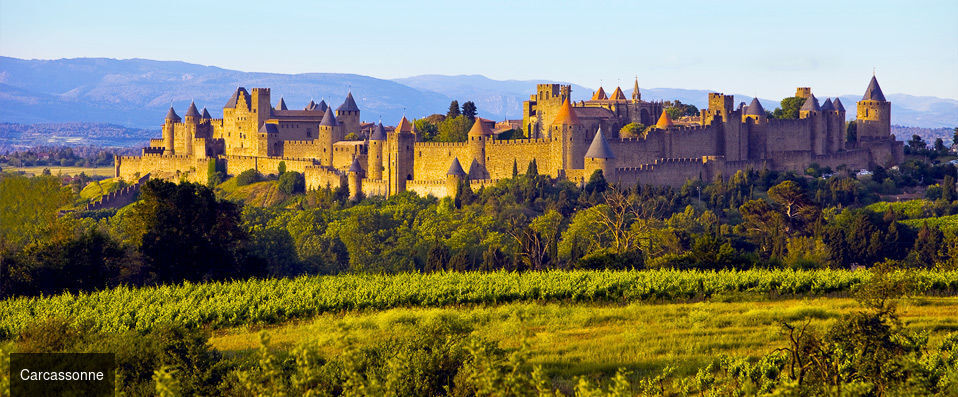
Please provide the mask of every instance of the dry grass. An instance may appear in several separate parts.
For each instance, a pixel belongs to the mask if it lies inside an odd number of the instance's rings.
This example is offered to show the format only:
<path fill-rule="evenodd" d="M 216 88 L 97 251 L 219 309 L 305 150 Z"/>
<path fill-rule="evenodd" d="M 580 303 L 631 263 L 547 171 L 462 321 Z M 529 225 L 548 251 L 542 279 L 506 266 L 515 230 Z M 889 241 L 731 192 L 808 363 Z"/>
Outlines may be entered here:
<path fill-rule="evenodd" d="M 352 312 L 321 315 L 312 319 L 266 328 L 272 342 L 288 349 L 303 344 L 314 344 L 330 355 L 340 352 L 346 343 L 371 344 L 420 330 L 422 326 L 439 317 L 467 324 L 475 334 L 496 341 L 505 348 L 516 348 L 525 340 L 531 347 L 533 364 L 543 364 L 549 372 L 564 378 L 601 372 L 610 374 L 620 367 L 626 367 L 641 377 L 657 373 L 667 365 L 675 365 L 678 373 L 688 375 L 722 354 L 754 357 L 768 353 L 783 345 L 780 322 L 803 323 L 808 320 L 813 327 L 824 328 L 841 316 L 860 309 L 855 301 L 847 298 L 817 298 L 810 299 L 746 302 L 712 302 L 661 304 L 634 303 L 626 306 L 519 303 L 495 306 L 428 308 L 401 308 L 382 311 Z M 935 346 L 945 334 L 958 329 L 958 298 L 917 298 L 900 302 L 899 309 L 901 319 L 910 328 L 931 332 L 931 345 Z M 236 352 L 255 348 L 258 344 L 258 329 L 243 327 L 216 332 L 210 343 L 219 350 Z"/>

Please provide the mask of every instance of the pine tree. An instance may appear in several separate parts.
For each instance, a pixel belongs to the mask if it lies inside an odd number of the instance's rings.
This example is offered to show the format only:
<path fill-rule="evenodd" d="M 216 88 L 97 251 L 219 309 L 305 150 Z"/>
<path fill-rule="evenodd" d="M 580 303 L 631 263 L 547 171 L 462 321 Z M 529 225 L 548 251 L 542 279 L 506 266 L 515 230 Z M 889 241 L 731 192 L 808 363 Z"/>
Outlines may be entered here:
<path fill-rule="evenodd" d="M 538 176 L 537 164 L 535 159 L 533 159 L 529 164 L 526 172 L 526 176 L 534 178 L 534 177 Z"/>
<path fill-rule="evenodd" d="M 462 104 L 462 114 L 472 120 L 474 120 L 477 114 L 477 109 L 475 104 L 471 101 L 468 101 Z"/>
<path fill-rule="evenodd" d="M 518 176 L 517 161 L 515 158 L 514 160 L 512 174 L 512 178 L 514 179 Z"/>
<path fill-rule="evenodd" d="M 447 118 L 453 118 L 457 117 L 461 115 L 459 104 L 457 100 L 454 100 L 450 103 L 449 108 L 447 114 Z"/>

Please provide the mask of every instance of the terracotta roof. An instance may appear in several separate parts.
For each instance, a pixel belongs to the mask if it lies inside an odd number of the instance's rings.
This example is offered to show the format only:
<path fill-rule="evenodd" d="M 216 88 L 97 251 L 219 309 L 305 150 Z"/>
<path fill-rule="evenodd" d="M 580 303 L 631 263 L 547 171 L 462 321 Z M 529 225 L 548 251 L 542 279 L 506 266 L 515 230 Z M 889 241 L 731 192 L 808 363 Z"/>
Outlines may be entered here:
<path fill-rule="evenodd" d="M 469 136 L 485 136 L 492 135 L 493 131 L 488 127 L 490 120 L 484 120 L 477 117 L 468 133 Z"/>
<path fill-rule="evenodd" d="M 339 106 L 336 110 L 339 111 L 359 111 L 359 109 L 351 93 L 352 92 L 348 92 L 347 96 L 343 104 Z"/>
<path fill-rule="evenodd" d="M 404 116 L 403 116 L 396 128 L 395 130 L 399 132 L 413 132 L 414 127 L 412 123 Z"/>
<path fill-rule="evenodd" d="M 354 157 L 353 161 L 348 171 L 348 172 L 352 173 L 354 172 L 358 174 L 362 174 L 362 168 L 359 162 L 359 161 L 358 157 Z"/>
<path fill-rule="evenodd" d="M 186 117 L 192 117 L 199 118 L 200 114 L 197 109 L 194 102 L 191 101 L 190 108 L 189 106 L 187 113 L 183 116 Z"/>
<path fill-rule="evenodd" d="M 863 100 L 886 101 L 886 100 L 879 85 L 875 76 L 873 75 L 872 79 L 871 79 L 869 84 L 863 97 Z"/>
<path fill-rule="evenodd" d="M 615 158 L 611 150 L 602 133 L 601 126 L 597 131 L 593 139 L 585 156 L 587 158 L 594 158 L 611 159 Z"/>
<path fill-rule="evenodd" d="M 370 134 L 370 140 L 384 141 L 387 140 L 385 130 L 381 122 L 374 126 L 371 136 Z"/>
<path fill-rule="evenodd" d="M 836 111 L 843 112 L 845 112 L 845 109 L 841 102 L 839 98 L 836 98 L 834 102 L 833 101 L 833 105 Z"/>
<path fill-rule="evenodd" d="M 288 109 L 283 97 L 281 97 L 281 98 L 278 105 L 275 108 L 275 110 L 281 110 L 283 111 L 288 110 Z"/>
<path fill-rule="evenodd" d="M 201 112 L 203 120 L 204 119 L 212 119 L 212 118 L 205 106 Z"/>
<path fill-rule="evenodd" d="M 746 114 L 749 115 L 765 116 L 765 111 L 761 104 L 757 98 L 753 98 L 753 99 L 747 107 L 746 110 Z"/>
<path fill-rule="evenodd" d="M 177 115 L 173 107 L 171 106 L 165 118 L 165 120 L 173 122 L 180 122 L 181 118 Z"/>
<path fill-rule="evenodd" d="M 656 128 L 665 129 L 673 126 L 673 122 L 665 110 L 664 108 L 656 124 Z"/>
<path fill-rule="evenodd" d="M 458 158 L 454 158 L 446 175 L 452 175 L 462 177 L 467 176 L 459 161 Z"/>
<path fill-rule="evenodd" d="M 553 122 L 553 125 L 578 125 L 579 121 L 577 116 L 571 105 L 569 99 L 566 99 L 561 106 L 557 115 Z"/>
<path fill-rule="evenodd" d="M 332 111 L 326 111 L 319 125 L 322 126 L 327 126 L 334 127 L 338 125 L 334 115 Z"/>
<path fill-rule="evenodd" d="M 227 103 L 223 108 L 235 108 L 238 102 L 239 96 L 242 95 L 247 105 L 247 110 L 250 110 L 250 95 L 244 87 L 238 87 Z"/>
<path fill-rule="evenodd" d="M 608 99 L 604 90 L 601 86 L 594 94 L 592 98 L 592 100 L 604 100 Z"/>
<path fill-rule="evenodd" d="M 833 111 L 835 110 L 832 102 L 828 97 L 822 105 L 821 108 L 822 111 Z"/>
<path fill-rule="evenodd" d="M 622 91 L 620 87 L 617 87 L 612 94 L 609 99 L 614 100 L 625 100 L 627 99 Z"/>
<path fill-rule="evenodd" d="M 262 127 L 259 130 L 260 133 L 278 133 L 278 129 L 276 125 L 277 124 L 268 123 L 264 123 Z"/>
<path fill-rule="evenodd" d="M 812 93 L 809 98 L 806 99 L 804 103 L 800 109 L 800 111 L 821 111 L 821 108 L 817 99 Z"/>

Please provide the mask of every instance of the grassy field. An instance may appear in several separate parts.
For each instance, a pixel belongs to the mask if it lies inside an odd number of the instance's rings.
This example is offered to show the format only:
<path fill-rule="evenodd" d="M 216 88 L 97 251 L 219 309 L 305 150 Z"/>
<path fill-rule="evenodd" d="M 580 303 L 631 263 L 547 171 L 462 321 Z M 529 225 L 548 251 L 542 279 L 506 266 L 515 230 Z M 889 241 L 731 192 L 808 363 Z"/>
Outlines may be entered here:
<path fill-rule="evenodd" d="M 41 175 L 44 169 L 49 169 L 52 175 L 77 175 L 81 173 L 85 173 L 89 176 L 93 176 L 114 177 L 114 167 L 98 167 L 94 168 L 86 167 L 72 167 L 50 166 L 34 166 L 32 167 L 4 167 L 4 171 L 17 172 L 21 171 L 29 175 Z"/>
<path fill-rule="evenodd" d="M 380 311 L 371 310 L 324 314 L 309 319 L 263 328 L 245 326 L 217 331 L 210 341 L 214 347 L 231 355 L 257 348 L 260 331 L 268 334 L 272 344 L 284 349 L 305 345 L 318 346 L 324 353 L 333 356 L 343 351 L 347 343 L 355 345 L 369 345 L 387 340 L 391 337 L 417 333 L 423 327 L 440 319 L 472 329 L 473 334 L 498 342 L 504 348 L 517 348 L 524 341 L 530 345 L 532 364 L 540 364 L 553 376 L 566 379 L 595 373 L 612 374 L 620 367 L 627 368 L 640 378 L 658 374 L 667 364 L 675 367 L 676 375 L 689 375 L 722 355 L 759 357 L 787 344 L 781 333 L 781 321 L 800 325 L 809 320 L 812 327 L 824 328 L 845 314 L 859 310 L 860 306 L 851 298 L 817 298 L 737 302 L 716 302 L 610 305 L 540 303 L 511 303 L 502 305 L 429 308 L 398 308 Z M 943 336 L 958 329 L 958 297 L 921 297 L 903 300 L 899 304 L 900 317 L 907 327 L 930 332 L 930 346 L 938 346 Z"/>

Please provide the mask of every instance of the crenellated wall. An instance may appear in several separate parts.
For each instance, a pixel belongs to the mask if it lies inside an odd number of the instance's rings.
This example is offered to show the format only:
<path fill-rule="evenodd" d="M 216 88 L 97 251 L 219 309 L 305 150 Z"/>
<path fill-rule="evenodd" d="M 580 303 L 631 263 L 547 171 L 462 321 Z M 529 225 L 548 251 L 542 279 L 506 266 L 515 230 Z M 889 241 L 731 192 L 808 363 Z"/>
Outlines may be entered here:
<path fill-rule="evenodd" d="M 316 165 L 312 165 L 305 168 L 303 172 L 307 190 L 316 190 L 328 187 L 335 189 L 346 183 L 346 175 L 336 170 L 327 167 Z"/>
<path fill-rule="evenodd" d="M 150 173 L 154 178 L 175 179 L 185 176 L 189 182 L 206 183 L 207 179 L 208 164 L 207 159 L 199 159 L 193 156 L 177 155 L 145 154 L 141 156 L 116 156 L 115 176 L 129 182 L 135 181 Z"/>
<path fill-rule="evenodd" d="M 519 139 L 515 140 L 491 141 L 487 143 L 486 150 L 487 157 L 486 166 L 490 179 L 512 178 L 513 164 L 515 163 L 520 174 L 525 173 L 530 162 L 535 158 L 537 167 L 539 173 L 556 176 L 558 168 L 558 159 L 553 159 L 550 153 L 552 141 L 548 139 Z M 464 168 L 469 166 L 463 163 Z"/>
<path fill-rule="evenodd" d="M 226 164 L 226 171 L 228 175 L 237 175 L 249 169 L 255 169 L 260 173 L 265 175 L 272 174 L 278 174 L 279 162 L 285 162 L 286 170 L 305 173 L 306 168 L 317 164 L 313 159 L 300 159 L 281 157 L 238 156 L 230 155 L 224 157 Z"/>
<path fill-rule="evenodd" d="M 444 179 L 446 174 L 453 159 L 458 158 L 464 169 L 468 171 L 469 166 L 472 162 L 473 158 L 469 148 L 466 142 L 417 142 L 414 146 L 414 174 L 416 180 L 433 180 Z M 510 164 L 510 176 L 511 174 L 511 162 Z"/>

